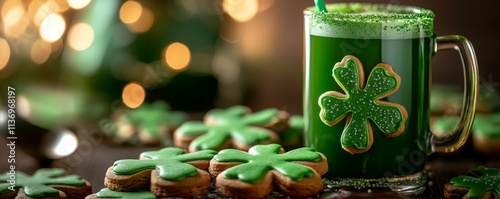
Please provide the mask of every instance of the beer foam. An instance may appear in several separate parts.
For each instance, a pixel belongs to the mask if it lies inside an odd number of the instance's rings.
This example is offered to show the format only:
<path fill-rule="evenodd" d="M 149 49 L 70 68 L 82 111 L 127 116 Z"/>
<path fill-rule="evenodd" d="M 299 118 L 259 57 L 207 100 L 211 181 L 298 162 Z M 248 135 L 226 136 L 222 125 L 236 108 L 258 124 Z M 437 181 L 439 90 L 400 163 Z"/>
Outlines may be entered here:
<path fill-rule="evenodd" d="M 309 24 L 309 34 L 318 36 L 344 38 L 361 39 L 405 39 L 429 37 L 433 35 L 433 24 L 434 14 L 429 10 L 421 8 L 393 5 L 361 4 L 363 3 L 341 3 L 337 4 L 331 4 L 327 6 L 328 12 L 318 12 L 315 7 L 311 7 L 305 10 L 306 24 Z"/>

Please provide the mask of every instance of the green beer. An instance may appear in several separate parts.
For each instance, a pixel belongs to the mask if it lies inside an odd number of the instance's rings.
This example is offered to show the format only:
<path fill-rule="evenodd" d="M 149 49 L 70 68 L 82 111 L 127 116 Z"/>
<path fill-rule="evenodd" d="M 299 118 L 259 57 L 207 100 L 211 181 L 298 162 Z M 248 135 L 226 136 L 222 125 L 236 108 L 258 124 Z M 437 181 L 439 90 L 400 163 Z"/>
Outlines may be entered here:
<path fill-rule="evenodd" d="M 329 168 L 328 177 L 375 179 L 380 178 L 395 178 L 407 176 L 421 172 L 424 166 L 429 149 L 429 79 L 430 71 L 429 66 L 431 58 L 434 53 L 434 45 L 432 21 L 434 16 L 431 11 L 415 8 L 384 5 L 352 4 L 335 4 L 327 6 L 329 13 L 319 12 L 311 8 L 305 12 L 305 73 L 304 96 L 304 112 L 306 128 L 306 145 L 312 147 L 328 156 Z M 403 133 L 396 137 L 387 137 L 371 122 L 373 134 L 373 144 L 369 150 L 360 154 L 352 154 L 341 148 L 341 136 L 346 124 L 346 118 L 331 127 L 320 121 L 320 107 L 317 99 L 324 93 L 330 91 L 344 92 L 332 76 L 332 69 L 335 64 L 341 61 L 347 55 L 352 55 L 359 59 L 363 67 L 365 80 L 373 69 L 379 63 L 389 64 L 400 77 L 400 85 L 397 91 L 381 100 L 402 105 L 406 110 L 408 115 Z"/>

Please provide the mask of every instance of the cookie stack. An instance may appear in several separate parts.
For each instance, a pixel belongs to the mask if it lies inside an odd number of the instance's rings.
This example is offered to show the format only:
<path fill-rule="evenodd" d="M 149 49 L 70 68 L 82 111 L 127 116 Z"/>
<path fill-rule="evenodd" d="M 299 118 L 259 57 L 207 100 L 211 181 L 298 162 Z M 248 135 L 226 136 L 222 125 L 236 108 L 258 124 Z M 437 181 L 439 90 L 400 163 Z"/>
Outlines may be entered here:
<path fill-rule="evenodd" d="M 486 86 L 480 87 L 480 95 L 477 104 L 476 115 L 471 132 L 471 139 L 472 145 L 476 151 L 482 154 L 490 156 L 500 156 L 500 95 L 492 88 Z M 457 89 L 450 87 L 438 86 L 431 92 L 431 130 L 435 136 L 442 137 L 446 137 L 457 126 L 459 119 L 459 115 L 462 108 L 463 93 Z"/>
<path fill-rule="evenodd" d="M 182 124 L 174 133 L 173 137 L 175 146 L 186 149 L 191 152 L 208 149 L 217 150 L 217 151 L 228 148 L 234 148 L 242 150 L 246 150 L 255 145 L 259 144 L 280 143 L 280 135 L 287 131 L 288 127 L 289 113 L 271 108 L 252 113 L 250 109 L 244 106 L 234 106 L 227 109 L 215 109 L 208 112 L 205 116 L 203 122 L 199 121 L 189 121 Z"/>
<path fill-rule="evenodd" d="M 209 167 L 209 163 L 215 154 L 214 150 L 204 150 L 191 153 L 186 153 L 183 149 L 171 147 L 173 148 L 166 148 L 156 151 L 150 151 L 141 153 L 138 159 L 130 159 L 118 160 L 107 170 L 104 182 L 106 188 L 95 194 L 86 198 L 118 198 L 136 194 L 153 197 L 180 197 L 189 198 L 206 194 L 210 186 L 211 179 L 210 175 L 207 171 Z"/>
<path fill-rule="evenodd" d="M 186 113 L 171 110 L 168 104 L 162 100 L 151 103 L 147 103 L 136 109 L 122 109 L 116 110 L 110 119 L 103 119 L 100 124 L 102 130 L 113 143 L 131 145 L 147 145 L 174 146 L 186 149 L 191 152 L 205 149 L 220 150 L 227 148 L 234 148 L 247 151 L 251 146 L 258 144 L 281 143 L 286 150 L 301 147 L 304 130 L 303 117 L 299 115 L 290 116 L 286 111 L 270 108 L 255 112 L 244 106 L 234 106 L 227 109 L 215 109 L 208 112 L 205 116 L 203 121 L 191 121 L 185 122 L 188 118 Z"/>
<path fill-rule="evenodd" d="M 88 196 L 87 199 L 100 198 L 153 198 L 174 197 L 189 198 L 206 195 L 210 189 L 215 189 L 218 193 L 228 197 L 243 198 L 262 198 L 274 191 L 288 196 L 299 197 L 306 197 L 318 194 L 323 188 L 322 176 L 327 172 L 328 166 L 325 155 L 306 147 L 298 148 L 302 145 L 303 120 L 301 116 L 290 116 L 287 112 L 272 108 L 254 112 L 244 106 L 234 106 L 227 109 L 215 109 L 206 113 L 203 121 L 190 121 L 182 123 L 173 134 L 173 143 L 176 147 L 168 147 L 155 151 L 142 152 L 137 159 L 130 159 L 118 160 L 108 169 L 104 180 L 105 188 L 94 194 Z M 287 152 L 279 143 L 284 142 L 287 149 L 295 149 Z"/>
<path fill-rule="evenodd" d="M 452 178 L 449 183 L 445 184 L 444 189 L 444 196 L 448 199 L 474 198 L 489 199 L 498 199 L 500 195 L 500 170 L 495 168 L 478 167 L 469 171 L 467 175 L 463 175 L 456 177 Z"/>
<path fill-rule="evenodd" d="M 247 153 L 237 149 L 225 149 L 218 152 L 211 150 L 200 150 L 189 153 L 180 148 L 169 147 L 156 151 L 141 152 L 139 159 L 130 159 L 118 160 L 107 170 L 104 182 L 106 187 L 97 193 L 88 196 L 87 199 L 102 198 L 154 198 L 173 197 L 190 198 L 207 194 L 211 187 L 215 187 L 218 193 L 228 197 L 241 198 L 262 198 L 274 191 L 276 191 L 288 196 L 301 197 L 315 196 L 324 188 L 321 176 L 327 172 L 328 166 L 324 155 L 309 148 L 305 147 L 286 152 L 277 144 L 252 146 Z"/>
<path fill-rule="evenodd" d="M 0 199 L 7 199 L 15 198 L 24 199 L 32 199 L 36 198 L 51 199 L 61 199 L 65 198 L 82 199 L 86 196 L 92 193 L 92 189 L 90 183 L 84 179 L 76 175 L 65 175 L 65 169 L 55 168 L 53 169 L 39 169 L 31 176 L 19 171 L 10 170 L 12 171 L 0 175 Z"/>
<path fill-rule="evenodd" d="M 186 113 L 178 111 L 172 111 L 168 103 L 161 101 L 157 101 L 152 103 L 146 103 L 135 109 L 117 109 L 113 114 L 110 119 L 103 119 L 100 123 L 101 129 L 113 143 L 119 144 L 136 145 L 163 145 L 168 146 L 172 145 L 171 135 L 174 130 L 188 118 Z"/>

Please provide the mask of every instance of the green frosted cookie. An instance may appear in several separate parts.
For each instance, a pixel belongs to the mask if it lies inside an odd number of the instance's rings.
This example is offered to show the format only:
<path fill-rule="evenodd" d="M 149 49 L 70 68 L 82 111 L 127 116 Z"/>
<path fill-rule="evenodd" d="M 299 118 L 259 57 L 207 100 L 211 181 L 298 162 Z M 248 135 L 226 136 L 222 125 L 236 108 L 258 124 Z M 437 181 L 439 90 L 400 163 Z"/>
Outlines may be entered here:
<path fill-rule="evenodd" d="M 446 117 L 434 117 L 431 121 L 431 131 L 435 136 L 440 137 L 446 137 L 455 127 L 458 123 L 459 117 L 455 116 L 448 116 Z"/>
<path fill-rule="evenodd" d="M 283 148 L 277 144 L 271 144 L 267 145 L 257 145 L 250 148 L 248 152 L 235 149 L 225 149 L 219 152 L 211 161 L 209 170 L 212 176 L 217 176 L 216 181 L 216 185 L 218 192 L 226 196 L 236 198 L 263 198 L 274 190 L 282 193 L 285 195 L 300 198 L 305 198 L 316 194 L 323 189 L 323 185 L 321 176 L 327 172 L 328 166 L 325 156 L 309 147 L 304 147 L 285 152 Z"/>
<path fill-rule="evenodd" d="M 288 127 L 287 123 L 289 117 L 288 113 L 272 108 L 265 109 L 257 112 L 252 113 L 248 107 L 242 106 L 234 106 L 227 109 L 215 109 L 210 111 L 205 115 L 204 122 L 196 121 L 191 121 L 183 123 L 174 133 L 174 142 L 176 146 L 187 149 L 192 152 L 206 149 L 219 150 L 227 148 L 236 148 L 242 150 L 247 150 L 252 146 L 259 144 L 278 143 L 280 139 L 278 133 L 285 131 Z"/>
<path fill-rule="evenodd" d="M 39 169 L 31 176 L 19 171 L 11 170 L 12 171 L 0 175 L 0 198 L 12 198 L 16 197 L 23 198 L 41 198 L 45 197 L 64 198 L 83 198 L 91 193 L 91 187 L 89 183 L 77 175 L 65 175 L 65 169 L 55 168 L 53 169 Z"/>
<path fill-rule="evenodd" d="M 463 95 L 463 91 L 456 87 L 442 85 L 436 84 L 438 85 L 432 85 L 430 96 L 430 110 L 432 115 L 457 115 L 462 107 Z"/>
<path fill-rule="evenodd" d="M 478 114 L 474 122 L 472 133 L 473 134 L 472 139 L 473 146 L 477 151 L 482 153 L 488 155 L 500 156 L 500 112 L 490 114 Z"/>
<path fill-rule="evenodd" d="M 304 128 L 304 117 L 301 115 L 294 115 L 292 116 L 291 116 L 288 122 L 289 126 L 289 128 L 285 133 L 281 134 L 281 144 L 285 150 L 289 150 L 301 147 L 303 146 Z"/>
<path fill-rule="evenodd" d="M 463 90 L 457 87 L 437 84 L 432 86 L 430 97 L 430 110 L 432 115 L 444 115 L 449 116 L 454 115 L 458 116 L 462 108 L 464 98 L 464 94 Z M 476 110 L 476 112 L 483 113 L 487 113 L 494 112 L 500 110 L 500 95 L 492 85 L 486 84 L 481 84 L 479 88 L 479 92 Z"/>
<path fill-rule="evenodd" d="M 373 129 L 376 128 L 386 137 L 396 137 L 403 133 L 405 129 L 405 124 L 408 114 L 404 106 L 394 102 L 387 101 L 386 97 L 394 93 L 398 90 L 402 80 L 389 64 L 380 63 L 375 66 L 366 78 L 361 61 L 356 57 L 349 55 L 343 58 L 341 62 L 336 63 L 332 70 L 332 75 L 335 82 L 342 88 L 343 93 L 336 91 L 328 91 L 319 96 L 318 103 L 321 109 L 319 116 L 324 125 L 333 126 L 346 119 L 346 123 L 340 140 L 343 149 L 352 154 L 359 154 L 364 153 L 370 149 L 374 141 Z"/>
<path fill-rule="evenodd" d="M 142 190 L 138 191 L 128 192 L 115 191 L 107 188 L 104 188 L 95 194 L 90 195 L 85 198 L 86 199 L 98 199 L 102 198 L 111 199 L 156 199 L 157 197 L 148 190 Z"/>
<path fill-rule="evenodd" d="M 495 139 L 500 139 L 500 112 L 496 113 L 488 114 L 477 114 L 475 119 L 474 121 L 473 130 L 474 134 L 485 137 Z"/>
<path fill-rule="evenodd" d="M 173 197 L 190 198 L 203 195 L 208 192 L 210 185 L 210 174 L 204 170 L 208 170 L 210 160 L 212 159 L 216 152 L 212 150 L 206 150 L 189 153 L 182 149 L 173 147 L 168 147 L 155 151 L 148 151 L 141 153 L 139 159 L 124 159 L 115 161 L 113 165 L 106 172 L 104 183 L 106 187 L 114 191 L 127 192 L 149 190 L 155 195 L 159 197 Z M 110 195 L 116 193 L 106 193 Z"/>
<path fill-rule="evenodd" d="M 484 154 L 500 155 L 500 112 L 496 112 L 498 113 L 486 114 L 477 113 L 471 130 L 472 138 L 472 143 L 475 150 Z M 455 128 L 458 123 L 459 117 L 457 116 L 451 116 L 447 117 L 437 117 L 431 121 L 431 132 L 436 136 L 441 137 L 445 137 Z"/>
<path fill-rule="evenodd" d="M 500 170 L 495 168 L 478 167 L 478 168 L 471 170 L 467 176 L 461 176 L 455 177 L 450 180 L 451 185 L 449 184 L 445 186 L 445 195 L 447 198 L 456 197 L 472 199 L 491 198 L 498 198 L 500 195 Z M 487 195 L 488 197 L 484 197 Z"/>
<path fill-rule="evenodd" d="M 175 111 L 171 111 L 169 105 L 165 102 L 161 101 L 157 101 L 150 104 L 146 103 L 135 109 L 133 109 L 120 115 L 114 122 L 101 123 L 101 126 L 104 132 L 112 137 L 115 142 L 120 144 L 124 143 L 131 144 L 162 144 L 168 146 L 172 146 L 171 134 L 179 125 L 187 119 L 187 114 L 182 112 Z"/>

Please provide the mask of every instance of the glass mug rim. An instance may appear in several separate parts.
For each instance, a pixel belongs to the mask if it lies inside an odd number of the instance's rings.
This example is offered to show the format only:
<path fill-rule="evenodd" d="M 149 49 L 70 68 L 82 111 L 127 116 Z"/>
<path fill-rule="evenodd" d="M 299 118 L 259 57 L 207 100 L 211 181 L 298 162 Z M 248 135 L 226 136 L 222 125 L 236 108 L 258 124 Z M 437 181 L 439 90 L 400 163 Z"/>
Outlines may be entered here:
<path fill-rule="evenodd" d="M 385 4 L 363 3 L 331 3 L 326 5 L 328 12 L 321 12 L 316 10 L 318 9 L 314 6 L 307 7 L 304 11 L 304 15 L 311 15 L 314 13 L 321 13 L 322 15 L 331 17 L 333 19 L 340 20 L 355 21 L 360 20 L 352 17 L 363 17 L 363 22 L 379 23 L 380 22 L 390 22 L 396 20 L 401 20 L 419 18 L 434 18 L 435 16 L 433 12 L 429 9 L 424 8 L 415 6 L 402 5 L 396 4 Z M 349 7 L 350 10 L 344 10 L 342 11 L 338 9 Z M 374 9 L 379 12 L 362 13 L 368 11 L 373 11 Z M 340 7 L 342 8 L 334 8 L 335 6 Z"/>
<path fill-rule="evenodd" d="M 431 10 L 419 7 L 402 5 L 390 4 L 356 3 L 332 3 L 326 5 L 328 12 L 317 11 L 317 7 L 309 7 L 304 10 L 304 16 L 309 22 L 310 34 L 319 36 L 360 39 L 398 39 L 421 38 L 434 36 L 433 24 L 435 15 Z"/>

